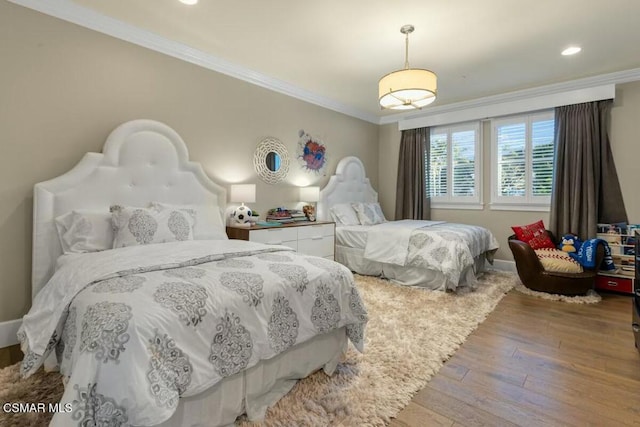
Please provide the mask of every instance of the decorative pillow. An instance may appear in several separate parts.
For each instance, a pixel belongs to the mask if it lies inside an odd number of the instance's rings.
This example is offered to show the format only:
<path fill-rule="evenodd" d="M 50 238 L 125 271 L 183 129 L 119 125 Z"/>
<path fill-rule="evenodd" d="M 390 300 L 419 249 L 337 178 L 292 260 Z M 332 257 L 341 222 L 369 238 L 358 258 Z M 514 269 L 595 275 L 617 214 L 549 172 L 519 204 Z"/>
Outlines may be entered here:
<path fill-rule="evenodd" d="M 582 273 L 584 268 L 567 253 L 557 249 L 544 248 L 540 249 L 534 250 L 543 267 L 547 271 L 569 273 Z"/>
<path fill-rule="evenodd" d="M 357 216 L 355 211 L 350 203 L 335 204 L 330 210 L 331 215 L 335 222 L 342 225 L 359 225 L 360 223 Z"/>
<path fill-rule="evenodd" d="M 551 248 L 555 248 L 554 244 L 546 231 L 542 220 L 540 220 L 535 223 L 523 226 L 513 226 L 511 227 L 515 234 L 517 239 L 529 244 L 532 249 Z"/>
<path fill-rule="evenodd" d="M 113 235 L 111 214 L 107 212 L 96 212 L 81 210 L 73 210 L 54 219 L 62 249 L 64 254 L 77 253 L 94 252 L 113 248 Z"/>
<path fill-rule="evenodd" d="M 189 214 L 194 219 L 193 236 L 193 240 L 228 240 L 225 227 L 223 223 L 222 216 L 219 209 L 211 205 L 173 205 L 160 202 L 152 202 L 150 207 L 158 210 L 171 209 L 178 210 Z"/>
<path fill-rule="evenodd" d="M 114 237 L 113 248 L 178 241 L 193 240 L 193 231 L 194 219 L 192 215 L 183 211 L 175 209 L 169 209 L 126 207 L 115 205 L 111 207 Z"/>
<path fill-rule="evenodd" d="M 378 224 L 382 223 L 386 221 L 386 220 L 378 202 L 371 203 L 353 203 L 352 206 L 356 213 L 360 224 L 365 225 L 371 225 Z"/>

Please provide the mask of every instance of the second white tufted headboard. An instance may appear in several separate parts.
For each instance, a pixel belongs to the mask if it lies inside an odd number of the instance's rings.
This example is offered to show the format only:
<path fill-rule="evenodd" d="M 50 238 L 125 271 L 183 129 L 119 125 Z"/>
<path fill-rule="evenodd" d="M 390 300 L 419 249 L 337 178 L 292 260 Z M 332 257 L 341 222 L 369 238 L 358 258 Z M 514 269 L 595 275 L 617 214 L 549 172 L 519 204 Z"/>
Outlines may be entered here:
<path fill-rule="evenodd" d="M 83 209 L 107 212 L 112 204 L 143 207 L 154 201 L 176 204 L 205 204 L 222 209 L 226 202 L 226 190 L 208 178 L 200 164 L 189 161 L 187 147 L 179 135 L 165 124 L 151 120 L 135 120 L 120 125 L 108 137 L 101 153 L 86 153 L 79 163 L 67 173 L 48 181 L 36 184 L 34 190 L 32 281 L 32 299 L 54 273 L 55 263 L 62 251 L 53 220 L 60 215 L 75 209 Z"/>
<path fill-rule="evenodd" d="M 317 218 L 320 220 L 331 220 L 330 215 L 330 208 L 335 205 L 340 203 L 361 202 L 378 202 L 378 197 L 377 193 L 373 188 L 370 183 L 363 164 L 361 160 L 353 155 L 340 160 L 337 166 L 335 175 L 331 176 L 327 184 L 320 192 L 319 200 L 317 204 Z"/>

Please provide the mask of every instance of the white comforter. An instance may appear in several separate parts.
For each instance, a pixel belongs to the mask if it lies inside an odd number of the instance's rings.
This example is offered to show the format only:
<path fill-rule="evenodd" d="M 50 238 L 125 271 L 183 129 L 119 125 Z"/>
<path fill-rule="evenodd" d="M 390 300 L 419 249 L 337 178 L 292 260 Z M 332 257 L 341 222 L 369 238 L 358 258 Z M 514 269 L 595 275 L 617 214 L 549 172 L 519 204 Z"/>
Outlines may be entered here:
<path fill-rule="evenodd" d="M 19 334 L 25 356 L 22 366 L 22 374 L 28 377 L 55 354 L 66 382 L 61 404 L 72 403 L 72 411 L 56 413 L 51 425 L 153 425 L 168 419 L 176 409 L 179 397 L 197 394 L 221 380 L 317 335 L 345 326 L 350 339 L 361 352 L 367 315 L 350 272 L 339 264 L 322 258 L 303 256 L 282 247 L 230 240 L 226 241 L 190 241 L 131 247 L 71 257 L 63 263 L 37 297 L 31 310 L 24 318 Z"/>
<path fill-rule="evenodd" d="M 461 276 L 465 270 L 474 266 L 474 258 L 484 254 L 488 257 L 489 261 L 493 261 L 492 255 L 499 247 L 498 243 L 493 234 L 487 229 L 483 227 L 463 224 L 440 222 L 403 220 L 373 226 L 368 232 L 365 250 L 365 258 L 374 261 L 402 266 L 417 267 L 441 272 L 447 280 L 446 289 L 455 289 L 460 281 Z"/>

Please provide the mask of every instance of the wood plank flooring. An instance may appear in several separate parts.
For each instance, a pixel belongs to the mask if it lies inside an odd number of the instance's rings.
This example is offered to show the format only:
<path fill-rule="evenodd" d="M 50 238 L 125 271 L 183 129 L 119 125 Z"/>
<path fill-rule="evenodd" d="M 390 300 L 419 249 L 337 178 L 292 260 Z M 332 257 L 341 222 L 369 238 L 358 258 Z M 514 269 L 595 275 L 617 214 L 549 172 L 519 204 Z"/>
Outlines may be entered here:
<path fill-rule="evenodd" d="M 632 297 L 604 293 L 602 303 L 587 305 L 571 304 L 545 300 L 511 291 L 427 385 L 391 423 L 392 427 L 455 426 L 611 426 L 640 425 L 640 353 L 635 349 L 631 325 Z"/>
<path fill-rule="evenodd" d="M 412 401 L 391 423 L 391 427 L 460 426 L 611 426 L 640 425 L 640 353 L 635 349 L 631 327 L 631 297 L 604 293 L 601 304 L 581 305 L 548 301 L 511 291 L 498 306 L 424 388 L 414 396 Z M 0 367 L 15 363 L 22 355 L 17 345 L 0 351 Z"/>

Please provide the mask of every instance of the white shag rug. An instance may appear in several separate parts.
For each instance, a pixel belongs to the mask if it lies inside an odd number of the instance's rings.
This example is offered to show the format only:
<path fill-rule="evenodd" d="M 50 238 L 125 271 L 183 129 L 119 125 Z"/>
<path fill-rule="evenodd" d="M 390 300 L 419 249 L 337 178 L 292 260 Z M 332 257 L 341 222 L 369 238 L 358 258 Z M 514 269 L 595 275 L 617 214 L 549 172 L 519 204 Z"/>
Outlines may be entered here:
<path fill-rule="evenodd" d="M 476 291 L 462 291 L 458 293 L 432 291 L 400 286 L 374 277 L 356 276 L 356 281 L 364 299 L 370 318 L 366 332 L 365 354 L 361 354 L 350 347 L 345 360 L 331 378 L 320 372 L 299 382 L 290 393 L 269 409 L 264 423 L 238 423 L 242 426 L 325 426 L 330 425 L 353 426 L 384 426 L 409 403 L 413 395 L 424 387 L 431 378 L 454 353 L 470 334 L 493 310 L 501 299 L 517 283 L 517 275 L 493 270 L 483 276 Z"/>
<path fill-rule="evenodd" d="M 447 293 L 400 286 L 377 278 L 356 275 L 356 281 L 364 299 L 370 318 L 366 332 L 366 350 L 364 355 L 351 348 L 331 378 L 320 371 L 298 382 L 294 389 L 268 411 L 264 423 L 252 423 L 240 420 L 237 424 L 241 426 L 323 426 L 332 425 L 355 426 L 382 426 L 389 422 L 431 378 L 496 306 L 501 299 L 518 281 L 515 274 L 493 271 L 481 277 L 477 290 Z M 62 392 L 62 384 L 58 373 L 44 374 L 42 370 L 26 380 L 19 379 L 17 364 L 0 370 L 0 400 L 16 402 L 58 402 Z M 51 413 L 20 414 L 0 414 L 0 426 L 47 426 Z"/>
<path fill-rule="evenodd" d="M 559 301 L 568 303 L 579 304 L 592 304 L 599 303 L 603 298 L 594 290 L 589 290 L 586 295 L 570 296 L 536 291 L 526 287 L 519 281 L 516 282 L 515 288 L 518 292 L 547 300 Z"/>

